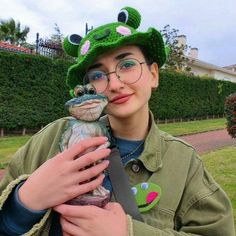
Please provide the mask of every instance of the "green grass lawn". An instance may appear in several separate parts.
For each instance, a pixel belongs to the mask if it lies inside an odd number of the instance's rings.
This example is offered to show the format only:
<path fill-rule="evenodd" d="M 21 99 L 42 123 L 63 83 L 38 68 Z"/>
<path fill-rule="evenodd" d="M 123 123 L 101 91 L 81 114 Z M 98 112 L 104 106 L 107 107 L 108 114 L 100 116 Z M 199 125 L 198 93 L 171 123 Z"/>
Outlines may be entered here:
<path fill-rule="evenodd" d="M 0 168 L 3 168 L 9 160 L 11 156 L 15 153 L 17 149 L 27 142 L 27 140 L 31 137 L 29 136 L 15 136 L 13 137 L 8 137 L 0 138 Z"/>
<path fill-rule="evenodd" d="M 183 122 L 174 123 L 164 124 L 160 124 L 158 125 L 160 129 L 168 133 L 174 135 L 172 136 L 177 136 L 182 135 L 195 133 L 204 132 L 212 130 L 222 129 L 226 128 L 226 120 L 225 118 L 221 118 L 219 119 L 212 119 L 195 121 Z"/>
<path fill-rule="evenodd" d="M 224 190 L 226 192 L 230 199 L 234 210 L 234 221 L 236 226 L 236 147 L 228 147 L 222 149 L 210 152 L 206 154 L 202 155 L 202 158 L 206 168 L 211 174 L 214 178 Z"/>

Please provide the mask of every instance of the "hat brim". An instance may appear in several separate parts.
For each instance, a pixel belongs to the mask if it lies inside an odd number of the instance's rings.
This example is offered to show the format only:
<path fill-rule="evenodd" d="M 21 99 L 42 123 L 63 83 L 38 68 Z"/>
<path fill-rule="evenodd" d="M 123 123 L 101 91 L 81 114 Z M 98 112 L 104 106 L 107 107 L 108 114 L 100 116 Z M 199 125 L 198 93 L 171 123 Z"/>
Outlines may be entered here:
<path fill-rule="evenodd" d="M 128 36 L 122 37 L 117 40 L 112 42 L 108 42 L 101 45 L 97 44 L 87 53 L 80 62 L 71 66 L 68 71 L 67 78 L 66 82 L 70 89 L 72 89 L 79 84 L 83 84 L 83 78 L 89 65 L 97 58 L 97 56 L 102 54 L 108 51 L 113 50 L 122 46 L 129 45 L 139 45 L 144 47 L 146 51 L 147 55 L 152 61 L 157 63 L 160 69 L 165 62 L 166 58 L 165 48 L 163 40 L 161 34 L 154 28 L 149 28 L 147 32 L 136 32 Z"/>

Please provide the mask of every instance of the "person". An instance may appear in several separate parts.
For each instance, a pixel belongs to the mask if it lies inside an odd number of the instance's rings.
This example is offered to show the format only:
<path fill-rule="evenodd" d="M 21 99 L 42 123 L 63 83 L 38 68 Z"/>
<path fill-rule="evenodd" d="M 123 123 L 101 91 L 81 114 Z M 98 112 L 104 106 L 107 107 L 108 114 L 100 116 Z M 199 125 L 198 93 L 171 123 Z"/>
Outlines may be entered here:
<path fill-rule="evenodd" d="M 134 194 L 141 189 L 145 190 L 150 186 L 156 186 L 156 191 L 148 192 L 143 205 L 137 204 L 144 222 L 135 219 L 130 215 L 126 214 L 123 208 L 114 198 L 102 208 L 91 205 L 84 206 L 64 204 L 70 199 L 94 189 L 101 184 L 109 186 L 109 176 L 101 174 L 109 165 L 110 148 L 104 148 L 85 153 L 85 150 L 102 145 L 107 142 L 107 137 L 95 137 L 84 140 L 61 152 L 59 146 L 63 133 L 68 122 L 68 118 L 62 118 L 48 125 L 30 139 L 26 145 L 19 149 L 11 161 L 0 186 L 1 195 L 0 200 L 0 235 L 29 235 L 100 236 L 111 235 L 116 236 L 171 235 L 234 236 L 234 228 L 231 203 L 221 188 L 206 171 L 201 160 L 192 146 L 179 139 L 159 130 L 148 105 L 151 94 L 158 86 L 158 70 L 164 63 L 166 58 L 165 47 L 160 33 L 152 27 L 146 32 L 136 31 L 141 21 L 140 14 L 134 8 L 126 7 L 119 12 L 118 21 L 101 26 L 93 30 L 83 38 L 74 34 L 65 39 L 64 48 L 67 53 L 77 57 L 77 62 L 68 69 L 67 83 L 75 97 L 74 88 L 79 84 L 92 84 L 98 93 L 105 95 L 109 102 L 105 109 L 106 115 L 110 125 L 111 134 L 119 150 L 124 167 Z M 89 165 L 99 160 L 99 164 Z M 158 199 L 153 206 L 154 199 Z"/>

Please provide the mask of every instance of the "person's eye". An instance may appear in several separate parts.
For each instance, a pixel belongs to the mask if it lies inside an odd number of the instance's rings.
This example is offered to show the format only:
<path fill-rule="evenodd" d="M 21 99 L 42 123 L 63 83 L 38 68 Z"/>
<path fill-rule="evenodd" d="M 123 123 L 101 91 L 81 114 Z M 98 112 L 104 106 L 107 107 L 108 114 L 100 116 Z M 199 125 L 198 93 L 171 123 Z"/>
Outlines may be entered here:
<path fill-rule="evenodd" d="M 128 61 L 122 61 L 124 62 L 120 63 L 119 68 L 121 70 L 126 70 L 131 69 L 136 66 L 137 63 L 136 62 L 131 60 L 126 60 Z"/>
<path fill-rule="evenodd" d="M 105 77 L 105 73 L 100 71 L 92 71 L 94 72 L 90 72 L 88 76 L 90 81 L 94 81 L 104 79 Z"/>

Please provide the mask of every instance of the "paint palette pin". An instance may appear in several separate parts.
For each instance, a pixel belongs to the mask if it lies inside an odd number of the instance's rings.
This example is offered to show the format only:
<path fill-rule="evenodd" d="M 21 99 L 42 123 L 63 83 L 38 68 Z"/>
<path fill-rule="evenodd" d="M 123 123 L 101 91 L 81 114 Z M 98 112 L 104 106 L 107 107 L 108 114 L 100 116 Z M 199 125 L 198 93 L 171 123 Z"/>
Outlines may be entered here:
<path fill-rule="evenodd" d="M 140 183 L 131 188 L 132 191 L 134 195 L 138 208 L 141 213 L 144 212 L 148 211 L 154 207 L 158 202 L 160 200 L 161 194 L 161 189 L 159 185 L 149 182 L 142 182 L 144 183 Z"/>

